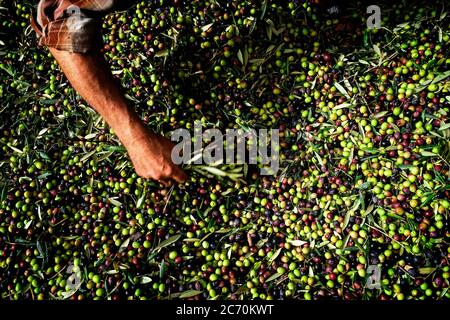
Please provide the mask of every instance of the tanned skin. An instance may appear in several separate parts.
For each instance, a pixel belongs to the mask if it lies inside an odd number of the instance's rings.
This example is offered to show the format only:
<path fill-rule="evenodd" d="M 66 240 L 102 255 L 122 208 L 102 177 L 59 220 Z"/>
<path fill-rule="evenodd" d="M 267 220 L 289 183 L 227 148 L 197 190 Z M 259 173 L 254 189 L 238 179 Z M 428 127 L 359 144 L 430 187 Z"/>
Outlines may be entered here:
<path fill-rule="evenodd" d="M 100 53 L 90 54 L 79 54 L 50 48 L 50 51 L 75 90 L 83 97 L 85 101 L 97 111 L 113 129 L 120 140 L 125 147 L 138 175 L 142 177 L 158 181 L 167 187 L 175 183 L 183 183 L 187 178 L 186 173 L 171 161 L 171 154 L 174 144 L 169 140 L 147 129 L 134 110 L 128 105 L 122 92 L 112 76 L 110 69 L 104 58 Z"/>

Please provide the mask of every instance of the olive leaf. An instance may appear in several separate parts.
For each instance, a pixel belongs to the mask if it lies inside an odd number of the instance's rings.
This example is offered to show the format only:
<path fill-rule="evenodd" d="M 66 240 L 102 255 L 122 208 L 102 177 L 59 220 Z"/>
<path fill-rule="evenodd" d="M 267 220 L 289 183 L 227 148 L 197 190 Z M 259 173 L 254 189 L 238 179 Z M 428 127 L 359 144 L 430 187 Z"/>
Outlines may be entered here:
<path fill-rule="evenodd" d="M 141 196 L 138 200 L 136 204 L 136 208 L 139 209 L 141 209 L 146 197 L 146 192 L 147 192 L 145 188 Z"/>
<path fill-rule="evenodd" d="M 268 261 L 270 265 L 271 264 L 276 260 L 277 256 L 278 257 L 282 250 L 282 248 L 279 248 L 269 259 Z"/>
<path fill-rule="evenodd" d="M 206 25 L 201 28 L 203 32 L 207 32 L 213 25 L 215 23 L 211 23 Z"/>
<path fill-rule="evenodd" d="M 92 133 L 87 135 L 83 138 L 86 140 L 90 140 L 96 137 L 97 135 L 97 133 Z"/>
<path fill-rule="evenodd" d="M 169 246 L 174 243 L 178 241 L 180 239 L 181 235 L 182 234 L 178 234 L 178 235 L 173 236 L 169 238 L 168 239 L 161 242 L 158 246 L 154 248 L 154 251 L 156 251 L 160 250 L 165 247 Z"/>
<path fill-rule="evenodd" d="M 421 150 L 420 153 L 423 157 L 434 157 L 438 155 L 436 154 L 435 153 L 423 150 Z"/>
<path fill-rule="evenodd" d="M 85 162 L 96 153 L 96 150 L 95 149 L 91 151 L 84 155 L 80 160 L 80 162 L 84 163 Z"/>
<path fill-rule="evenodd" d="M 140 285 L 141 284 L 145 284 L 149 283 L 153 281 L 152 278 L 146 276 L 142 276 L 139 280 Z"/>
<path fill-rule="evenodd" d="M 160 51 L 155 54 L 155 57 L 159 58 L 160 57 L 167 57 L 169 55 L 169 51 L 166 49 L 161 51 Z"/>
<path fill-rule="evenodd" d="M 237 57 L 239 61 L 240 61 L 243 66 L 244 64 L 244 62 L 243 55 L 241 50 L 239 50 L 237 54 Z"/>
<path fill-rule="evenodd" d="M 345 216 L 344 220 L 342 224 L 342 229 L 344 230 L 348 225 L 350 217 L 352 216 L 359 207 L 361 205 L 361 201 L 362 200 L 358 199 L 353 207 L 349 210 L 347 212 Z"/>
<path fill-rule="evenodd" d="M 131 240 L 131 237 L 130 237 L 126 239 L 121 245 L 119 249 L 119 252 L 121 252 L 127 249 L 127 247 L 128 247 Z"/>
<path fill-rule="evenodd" d="M 308 242 L 300 240 L 288 240 L 288 244 L 289 243 L 294 246 L 298 247 L 303 246 L 303 245 L 308 243 Z"/>
<path fill-rule="evenodd" d="M 188 290 L 179 294 L 179 298 L 182 299 L 193 297 L 198 295 L 202 293 L 203 293 L 203 291 L 193 290 Z"/>
<path fill-rule="evenodd" d="M 344 96 L 348 99 L 350 99 L 350 97 L 348 93 L 344 88 L 342 85 L 337 82 L 335 82 L 334 85 L 337 90 Z"/>
<path fill-rule="evenodd" d="M 441 123 L 441 124 L 438 130 L 443 131 L 449 129 L 450 129 L 450 122 L 448 123 Z"/>
<path fill-rule="evenodd" d="M 381 51 L 378 45 L 374 44 L 373 47 L 374 52 L 379 56 L 381 57 Z"/>
<path fill-rule="evenodd" d="M 279 273 L 275 273 L 266 280 L 266 283 L 270 282 L 280 277 L 281 276 L 283 275 Z"/>
<path fill-rule="evenodd" d="M 337 110 L 346 108 L 351 107 L 355 106 L 354 105 L 350 103 L 344 103 L 337 105 L 332 108 L 336 110 Z"/>
<path fill-rule="evenodd" d="M 160 266 L 160 268 L 159 277 L 161 281 L 163 279 L 167 269 L 167 267 L 164 261 L 165 260 L 161 261 Z"/>
<path fill-rule="evenodd" d="M 113 198 L 107 198 L 108 201 L 112 204 L 117 207 L 121 207 L 122 205 L 122 203 Z"/>
<path fill-rule="evenodd" d="M 419 274 L 424 275 L 428 275 L 432 273 L 438 269 L 434 267 L 422 267 L 424 268 L 419 268 Z"/>

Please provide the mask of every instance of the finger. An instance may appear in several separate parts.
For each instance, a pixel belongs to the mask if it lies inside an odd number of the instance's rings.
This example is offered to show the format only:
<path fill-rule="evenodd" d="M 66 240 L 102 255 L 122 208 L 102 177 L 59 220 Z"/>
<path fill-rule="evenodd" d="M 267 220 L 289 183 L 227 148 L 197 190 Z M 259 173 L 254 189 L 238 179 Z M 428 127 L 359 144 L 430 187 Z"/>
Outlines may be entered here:
<path fill-rule="evenodd" d="M 180 167 L 176 166 L 174 169 L 172 177 L 175 181 L 179 183 L 185 183 L 188 177 L 187 175 Z"/>

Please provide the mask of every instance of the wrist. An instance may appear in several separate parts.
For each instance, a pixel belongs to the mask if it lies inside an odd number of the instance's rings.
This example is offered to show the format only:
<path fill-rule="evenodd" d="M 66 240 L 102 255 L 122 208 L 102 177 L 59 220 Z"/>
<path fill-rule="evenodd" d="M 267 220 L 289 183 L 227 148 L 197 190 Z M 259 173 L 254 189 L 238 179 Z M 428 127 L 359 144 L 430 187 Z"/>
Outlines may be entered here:
<path fill-rule="evenodd" d="M 125 147 L 131 146 L 146 138 L 148 133 L 148 129 L 144 125 L 141 120 L 136 114 L 131 114 L 133 115 L 128 115 L 120 120 L 117 125 L 113 127 L 116 134 L 119 138 L 122 143 Z"/>

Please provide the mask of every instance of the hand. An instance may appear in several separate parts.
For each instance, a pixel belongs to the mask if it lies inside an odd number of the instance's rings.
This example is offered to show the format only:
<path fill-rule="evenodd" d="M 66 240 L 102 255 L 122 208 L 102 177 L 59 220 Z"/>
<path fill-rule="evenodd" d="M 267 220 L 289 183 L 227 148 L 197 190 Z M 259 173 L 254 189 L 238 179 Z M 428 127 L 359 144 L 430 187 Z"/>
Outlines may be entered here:
<path fill-rule="evenodd" d="M 175 182 L 182 183 L 188 179 L 186 173 L 178 166 L 172 163 L 171 154 L 174 144 L 169 140 L 161 136 L 146 130 L 138 136 L 134 138 L 126 147 L 134 166 L 137 174 L 142 177 L 152 179 L 160 182 L 166 186 L 171 186 L 174 180 Z"/>

